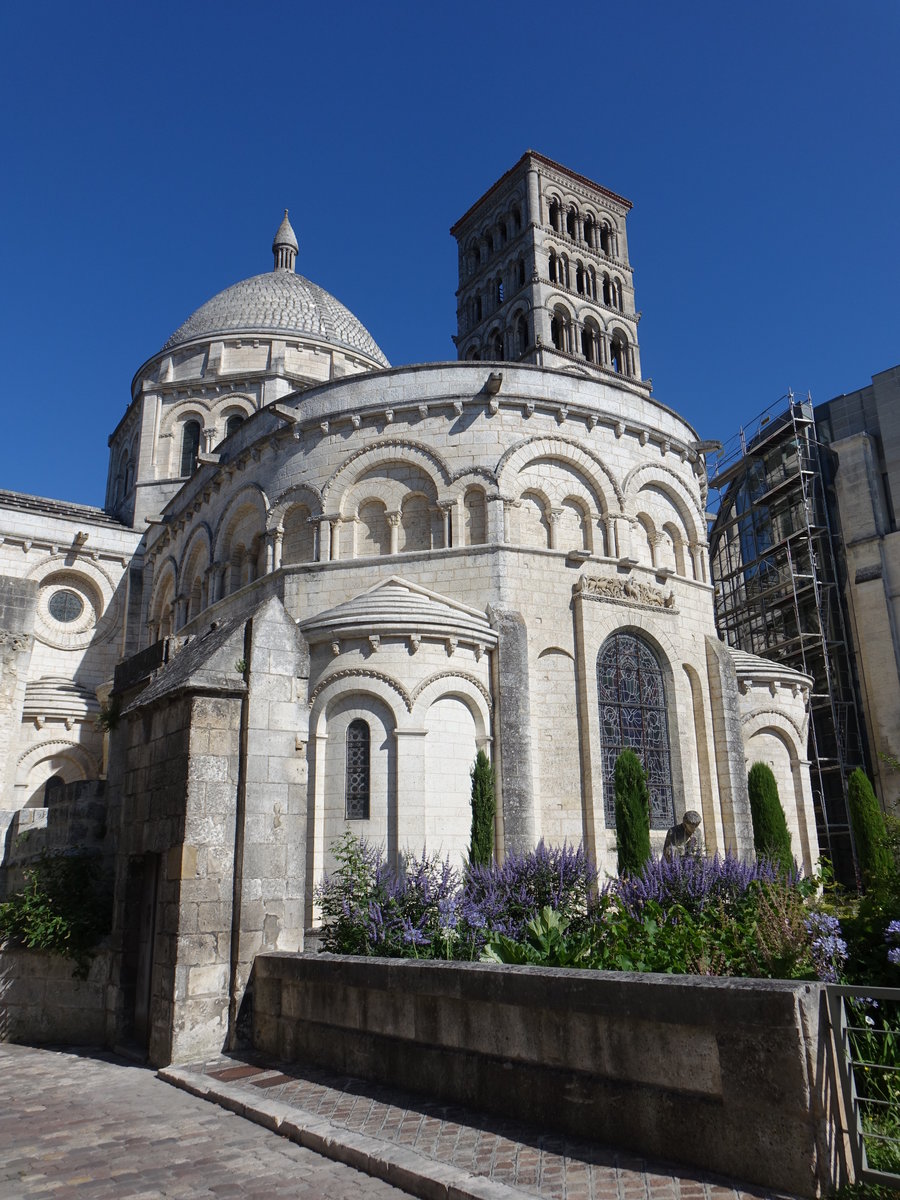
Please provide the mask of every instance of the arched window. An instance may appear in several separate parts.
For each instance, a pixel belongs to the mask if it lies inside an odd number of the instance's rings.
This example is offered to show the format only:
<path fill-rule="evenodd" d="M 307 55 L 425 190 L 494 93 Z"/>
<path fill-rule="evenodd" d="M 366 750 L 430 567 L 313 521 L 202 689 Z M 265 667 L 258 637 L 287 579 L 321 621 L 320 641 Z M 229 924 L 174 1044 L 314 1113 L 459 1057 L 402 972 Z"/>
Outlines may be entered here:
<path fill-rule="evenodd" d="M 586 216 L 584 222 L 584 240 L 588 246 L 593 247 L 594 245 L 594 222 L 592 216 Z"/>
<path fill-rule="evenodd" d="M 183 426 L 180 472 L 180 476 L 188 476 L 192 474 L 196 465 L 196 461 L 199 450 L 201 428 L 198 420 L 189 420 Z"/>
<path fill-rule="evenodd" d="M 489 348 L 490 358 L 495 361 L 502 361 L 504 357 L 502 335 L 498 332 L 494 332 L 490 339 Z"/>
<path fill-rule="evenodd" d="M 551 337 L 555 348 L 566 352 L 570 352 L 570 321 L 569 314 L 560 306 L 555 309 L 551 321 Z"/>
<path fill-rule="evenodd" d="M 505 296 L 505 291 L 502 277 L 498 276 L 494 283 L 494 296 L 495 306 L 498 307 L 503 304 Z"/>
<path fill-rule="evenodd" d="M 514 230 L 517 234 L 521 229 L 522 225 L 521 212 L 517 206 L 513 211 L 512 215 Z"/>
<path fill-rule="evenodd" d="M 225 436 L 229 437 L 243 424 L 245 417 L 241 414 L 233 414 L 227 418 Z"/>
<path fill-rule="evenodd" d="M 612 241 L 611 230 L 609 224 L 604 222 L 600 230 L 600 247 L 602 252 L 608 256 L 612 251 Z"/>
<path fill-rule="evenodd" d="M 575 238 L 576 234 L 576 213 L 574 209 L 570 209 L 566 215 L 566 231 L 570 237 Z"/>
<path fill-rule="evenodd" d="M 630 633 L 622 632 L 611 635 L 602 646 L 598 656 L 598 682 L 605 817 L 608 828 L 615 826 L 614 773 L 616 758 L 627 747 L 639 756 L 646 774 L 650 796 L 650 824 L 653 829 L 667 829 L 674 821 L 673 790 L 665 689 L 662 670 L 653 651 L 644 640 Z"/>
<path fill-rule="evenodd" d="M 368 724 L 363 719 L 356 719 L 351 722 L 347 730 L 346 741 L 346 764 L 345 815 L 347 820 L 368 820 L 370 809 L 370 733 Z"/>
<path fill-rule="evenodd" d="M 548 275 L 550 281 L 554 283 L 559 282 L 558 267 L 558 258 L 555 251 L 551 250 L 549 254 Z"/>
<path fill-rule="evenodd" d="M 526 319 L 524 315 L 519 315 L 515 324 L 515 338 L 516 354 L 521 357 L 526 351 L 528 347 L 528 328 Z"/>
<path fill-rule="evenodd" d="M 524 258 L 520 258 L 517 262 L 516 267 L 516 282 L 519 287 L 524 286 L 526 280 L 525 277 L 525 265 Z"/>
<path fill-rule="evenodd" d="M 43 793 L 43 807 L 49 808 L 62 799 L 65 787 L 65 781 L 60 775 L 53 775 L 45 782 Z"/>
<path fill-rule="evenodd" d="M 556 231 L 560 233 L 560 207 L 558 201 L 554 200 L 550 202 L 549 211 L 549 219 L 551 227 Z"/>
<path fill-rule="evenodd" d="M 582 330 L 581 340 L 583 356 L 589 361 L 595 363 L 599 362 L 599 330 L 595 323 L 587 319 Z"/>
<path fill-rule="evenodd" d="M 627 348 L 621 334 L 616 332 L 613 336 L 610 342 L 610 364 L 615 371 L 620 374 L 628 374 L 628 357 Z"/>
<path fill-rule="evenodd" d="M 580 294 L 584 294 L 585 290 L 585 272 L 583 264 L 579 261 L 576 266 L 576 291 Z"/>

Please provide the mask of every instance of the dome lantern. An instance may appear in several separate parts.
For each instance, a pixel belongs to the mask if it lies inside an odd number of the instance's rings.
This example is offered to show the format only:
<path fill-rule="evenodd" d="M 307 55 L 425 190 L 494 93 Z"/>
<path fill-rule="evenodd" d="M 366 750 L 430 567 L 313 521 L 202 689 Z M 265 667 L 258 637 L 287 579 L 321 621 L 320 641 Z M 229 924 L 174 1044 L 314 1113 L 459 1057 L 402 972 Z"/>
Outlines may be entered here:
<path fill-rule="evenodd" d="M 288 217 L 288 211 L 286 207 L 283 219 L 274 238 L 272 249 L 274 254 L 274 269 L 294 272 L 296 255 L 299 248 L 296 237 Z"/>

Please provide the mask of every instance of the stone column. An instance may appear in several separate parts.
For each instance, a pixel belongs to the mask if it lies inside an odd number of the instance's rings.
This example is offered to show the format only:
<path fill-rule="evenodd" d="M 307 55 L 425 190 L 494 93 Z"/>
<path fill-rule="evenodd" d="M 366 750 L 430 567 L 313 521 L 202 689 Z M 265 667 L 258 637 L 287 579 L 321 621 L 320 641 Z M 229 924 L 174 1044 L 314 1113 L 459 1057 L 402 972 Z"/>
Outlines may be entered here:
<path fill-rule="evenodd" d="M 187 598 L 183 595 L 178 595 L 173 604 L 173 610 L 174 630 L 180 629 L 185 624 L 186 614 Z"/>
<path fill-rule="evenodd" d="M 331 561 L 338 561 L 340 558 L 340 529 L 342 520 L 339 516 L 331 519 L 330 524 L 330 540 L 331 548 L 330 555 Z"/>
<path fill-rule="evenodd" d="M 543 224 L 540 208 L 540 200 L 537 168 L 531 167 L 527 173 L 527 186 L 528 210 L 524 215 L 525 224 L 532 221 L 538 224 Z"/>
<path fill-rule="evenodd" d="M 419 853 L 426 840 L 426 805 L 430 802 L 437 806 L 439 799 L 426 795 L 425 758 L 427 746 L 427 731 L 423 729 L 398 729 L 395 733 L 397 764 L 396 823 L 396 845 L 398 854 Z"/>
<path fill-rule="evenodd" d="M 282 562 L 284 530 L 283 526 L 279 525 L 272 533 L 273 559 L 273 570 L 277 570 L 281 568 Z"/>
<path fill-rule="evenodd" d="M 319 556 L 318 561 L 323 562 L 329 562 L 331 559 L 331 520 L 327 517 L 323 516 L 318 519 L 319 535 Z"/>
<path fill-rule="evenodd" d="M 399 530 L 401 518 L 401 513 L 397 511 L 385 513 L 390 527 L 390 549 L 389 553 L 393 556 L 399 554 Z"/>
<path fill-rule="evenodd" d="M 549 547 L 555 550 L 559 548 L 558 543 L 558 533 L 559 523 L 564 510 L 560 508 L 552 508 L 549 514 Z"/>
<path fill-rule="evenodd" d="M 531 717 L 530 706 L 527 628 L 523 616 L 513 608 L 490 605 L 489 618 L 499 634 L 498 653 L 494 656 L 497 666 L 497 704 L 495 727 L 500 747 L 498 775 L 505 853 L 533 849 L 535 842 L 535 819 L 531 751 Z"/>
<path fill-rule="evenodd" d="M 442 525 L 443 547 L 448 549 L 452 544 L 452 511 L 456 504 L 456 500 L 455 501 L 442 502 L 439 506 L 442 518 Z"/>
<path fill-rule="evenodd" d="M 498 495 L 486 496 L 486 540 L 490 543 L 496 544 L 505 542 L 507 539 L 505 533 L 505 500 Z"/>

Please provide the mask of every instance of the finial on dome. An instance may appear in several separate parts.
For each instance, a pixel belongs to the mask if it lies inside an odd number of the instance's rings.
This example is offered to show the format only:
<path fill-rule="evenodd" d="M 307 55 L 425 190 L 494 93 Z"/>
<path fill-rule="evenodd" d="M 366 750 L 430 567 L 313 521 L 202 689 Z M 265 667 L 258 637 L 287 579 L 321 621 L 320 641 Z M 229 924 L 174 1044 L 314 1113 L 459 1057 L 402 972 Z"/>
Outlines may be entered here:
<path fill-rule="evenodd" d="M 283 269 L 294 272 L 296 255 L 299 248 L 296 237 L 288 217 L 287 207 L 284 211 L 284 216 L 273 241 L 274 265 L 274 270 Z"/>

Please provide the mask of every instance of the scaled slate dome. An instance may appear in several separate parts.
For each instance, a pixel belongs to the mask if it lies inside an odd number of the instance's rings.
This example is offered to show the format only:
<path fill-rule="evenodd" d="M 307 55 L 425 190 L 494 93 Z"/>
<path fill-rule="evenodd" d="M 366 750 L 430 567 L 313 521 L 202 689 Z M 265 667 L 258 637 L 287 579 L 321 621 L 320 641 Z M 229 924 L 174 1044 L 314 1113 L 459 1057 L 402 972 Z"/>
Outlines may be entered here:
<path fill-rule="evenodd" d="M 365 356 L 379 366 L 388 367 L 389 362 L 367 329 L 343 304 L 327 291 L 294 271 L 298 244 L 286 212 L 274 240 L 275 270 L 245 279 L 223 290 L 197 309 L 166 341 L 163 350 L 168 351 L 185 344 L 218 335 L 279 333 L 313 338 L 348 349 Z"/>

